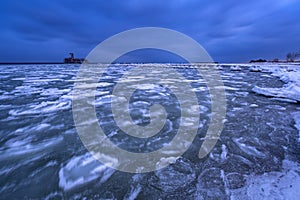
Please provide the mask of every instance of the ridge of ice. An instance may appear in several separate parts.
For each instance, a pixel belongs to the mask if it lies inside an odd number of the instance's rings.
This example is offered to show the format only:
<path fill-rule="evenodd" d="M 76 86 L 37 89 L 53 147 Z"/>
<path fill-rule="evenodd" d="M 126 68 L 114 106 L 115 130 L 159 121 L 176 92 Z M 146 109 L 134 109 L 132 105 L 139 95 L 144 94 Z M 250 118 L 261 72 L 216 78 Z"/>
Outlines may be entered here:
<path fill-rule="evenodd" d="M 291 66 L 270 65 L 263 65 L 259 67 L 265 71 L 270 72 L 271 72 L 273 76 L 279 77 L 284 83 L 287 83 L 281 88 L 264 88 L 256 86 L 253 89 L 253 91 L 259 94 L 272 97 L 279 98 L 284 98 L 289 100 L 300 101 L 300 70 L 299 66 L 295 66 L 289 65 Z"/>

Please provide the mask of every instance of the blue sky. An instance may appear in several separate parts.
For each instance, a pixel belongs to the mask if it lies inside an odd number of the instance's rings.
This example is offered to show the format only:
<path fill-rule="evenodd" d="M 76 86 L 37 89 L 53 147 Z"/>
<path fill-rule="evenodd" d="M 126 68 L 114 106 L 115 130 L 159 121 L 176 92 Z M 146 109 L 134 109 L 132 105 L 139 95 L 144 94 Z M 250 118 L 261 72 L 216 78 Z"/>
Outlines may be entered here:
<path fill-rule="evenodd" d="M 287 53 L 293 51 L 300 51 L 300 0 L 239 0 L 176 0 L 172 1 L 164 0 L 111 0 L 107 1 L 102 0 L 3 0 L 0 3 L 0 53 L 0 62 L 60 62 L 70 52 L 74 52 L 77 57 L 84 57 L 100 42 L 113 35 L 129 29 L 149 26 L 169 28 L 184 33 L 199 42 L 209 53 L 215 61 L 224 62 L 246 62 L 252 59 L 264 58 L 268 59 L 279 58 L 284 59 Z M 148 57 L 147 53 L 134 54 L 141 57 Z M 152 56 L 153 61 L 157 61 L 156 56 Z"/>

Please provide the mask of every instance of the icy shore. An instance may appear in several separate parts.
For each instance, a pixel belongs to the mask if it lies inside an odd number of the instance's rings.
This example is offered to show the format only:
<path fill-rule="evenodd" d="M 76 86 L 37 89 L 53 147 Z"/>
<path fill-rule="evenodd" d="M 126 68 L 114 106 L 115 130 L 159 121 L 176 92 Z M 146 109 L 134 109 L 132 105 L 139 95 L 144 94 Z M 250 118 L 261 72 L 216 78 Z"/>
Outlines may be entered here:
<path fill-rule="evenodd" d="M 256 93 L 277 98 L 282 98 L 282 100 L 292 101 L 295 102 L 299 102 L 300 100 L 300 66 L 289 65 L 289 66 L 270 65 L 270 66 L 266 65 L 262 65 L 258 67 L 255 68 L 260 68 L 264 71 L 271 72 L 273 76 L 279 77 L 285 84 L 284 87 L 280 88 L 268 88 L 254 87 L 253 90 Z"/>

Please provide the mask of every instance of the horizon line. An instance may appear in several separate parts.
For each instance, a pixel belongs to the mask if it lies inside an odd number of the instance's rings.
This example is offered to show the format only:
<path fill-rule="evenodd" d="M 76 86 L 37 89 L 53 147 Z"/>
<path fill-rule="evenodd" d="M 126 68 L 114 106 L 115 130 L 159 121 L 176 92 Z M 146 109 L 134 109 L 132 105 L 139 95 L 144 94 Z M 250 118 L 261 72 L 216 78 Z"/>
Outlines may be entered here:
<path fill-rule="evenodd" d="M 255 62 L 251 63 L 250 61 L 248 62 L 233 62 L 235 61 L 229 62 L 192 62 L 194 63 L 186 62 L 122 62 L 104 63 L 73 63 L 55 62 L 0 62 L 0 65 L 9 65 L 16 64 L 14 65 L 31 64 L 64 64 L 68 65 L 73 64 L 195 64 L 200 63 L 219 64 L 246 64 L 265 63 L 286 63 L 293 64 L 291 63 L 299 64 L 300 61 L 295 61 L 293 62 L 283 61 L 282 60 L 278 62 L 267 61 L 265 62 Z"/>

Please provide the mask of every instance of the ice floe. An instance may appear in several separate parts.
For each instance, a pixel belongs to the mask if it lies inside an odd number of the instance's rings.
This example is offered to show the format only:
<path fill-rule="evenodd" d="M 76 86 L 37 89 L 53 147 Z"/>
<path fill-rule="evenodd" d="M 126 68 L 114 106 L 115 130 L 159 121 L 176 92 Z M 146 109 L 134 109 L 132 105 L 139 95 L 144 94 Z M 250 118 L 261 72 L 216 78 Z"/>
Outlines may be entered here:
<path fill-rule="evenodd" d="M 59 185 L 62 189 L 66 190 L 70 190 L 87 184 L 93 181 L 94 181 L 98 180 L 101 184 L 107 181 L 115 171 L 115 170 L 104 165 L 94 158 L 88 153 L 85 154 L 80 156 L 76 156 L 70 159 L 66 165 L 60 169 L 59 174 Z"/>

